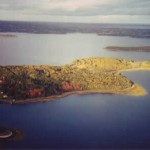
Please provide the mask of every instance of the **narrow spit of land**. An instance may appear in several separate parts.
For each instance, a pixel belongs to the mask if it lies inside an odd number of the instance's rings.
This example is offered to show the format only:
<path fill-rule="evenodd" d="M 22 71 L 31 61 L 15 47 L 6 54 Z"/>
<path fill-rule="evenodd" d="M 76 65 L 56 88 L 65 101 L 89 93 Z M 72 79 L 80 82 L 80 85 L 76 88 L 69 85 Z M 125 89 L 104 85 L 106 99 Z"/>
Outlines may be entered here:
<path fill-rule="evenodd" d="M 121 59 L 115 58 L 87 58 L 74 61 L 72 64 L 68 64 L 63 66 L 50 66 L 46 65 L 34 66 L 29 65 L 15 66 L 0 66 L 0 99 L 2 102 L 15 103 L 21 104 L 33 102 L 46 101 L 58 99 L 69 95 L 76 94 L 106 93 L 113 94 L 123 94 L 137 96 L 142 96 L 146 94 L 146 91 L 139 85 L 128 79 L 120 73 L 123 71 L 139 70 L 143 69 L 144 70 L 150 70 L 150 62 L 147 61 L 143 62 L 137 62 L 130 60 Z"/>
<path fill-rule="evenodd" d="M 105 48 L 105 49 L 113 51 L 133 51 L 146 52 L 150 52 L 150 46 L 144 46 L 134 47 L 130 47 L 116 46 L 109 46 Z"/>
<path fill-rule="evenodd" d="M 1 34 L 0 32 L 0 38 L 14 38 L 18 36 L 14 34 Z"/>

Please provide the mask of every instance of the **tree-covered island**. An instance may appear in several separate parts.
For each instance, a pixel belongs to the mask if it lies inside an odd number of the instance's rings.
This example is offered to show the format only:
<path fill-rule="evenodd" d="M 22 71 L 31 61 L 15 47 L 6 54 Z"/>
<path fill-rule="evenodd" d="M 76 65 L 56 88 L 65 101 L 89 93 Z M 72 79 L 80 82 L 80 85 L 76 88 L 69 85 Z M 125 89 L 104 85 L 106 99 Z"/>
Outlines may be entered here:
<path fill-rule="evenodd" d="M 122 72 L 120 71 L 145 69 L 150 70 L 150 62 L 144 61 L 146 62 L 137 62 L 130 60 L 110 58 L 87 58 L 74 61 L 72 64 L 68 64 L 63 66 L 59 66 L 39 65 L 40 66 L 32 65 L 4 66 L 0 66 L 0 100 L 4 102 L 15 103 L 22 103 L 44 101 L 53 100 L 59 98 L 64 97 L 71 94 L 76 94 L 99 93 L 122 94 L 137 96 L 141 96 L 146 94 L 145 90 L 139 85 L 128 79 L 120 73 Z"/>

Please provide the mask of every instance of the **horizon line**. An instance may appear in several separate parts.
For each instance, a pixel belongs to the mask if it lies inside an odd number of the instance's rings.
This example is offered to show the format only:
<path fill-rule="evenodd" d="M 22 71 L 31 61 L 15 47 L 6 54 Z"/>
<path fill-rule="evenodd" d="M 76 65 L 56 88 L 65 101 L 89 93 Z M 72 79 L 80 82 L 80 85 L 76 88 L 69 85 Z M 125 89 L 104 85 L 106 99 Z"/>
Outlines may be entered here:
<path fill-rule="evenodd" d="M 107 22 L 80 22 L 66 21 L 42 21 L 38 20 L 40 21 L 36 20 L 32 20 L 34 21 L 28 20 L 6 20 L 0 19 L 0 22 L 25 22 L 40 23 L 63 23 L 78 24 L 107 24 L 122 25 L 150 25 L 150 23 L 143 23 L 145 24 L 141 23 L 125 23 L 119 22 L 121 23 L 117 22 L 119 23 L 115 22 L 111 22 L 113 23 Z"/>

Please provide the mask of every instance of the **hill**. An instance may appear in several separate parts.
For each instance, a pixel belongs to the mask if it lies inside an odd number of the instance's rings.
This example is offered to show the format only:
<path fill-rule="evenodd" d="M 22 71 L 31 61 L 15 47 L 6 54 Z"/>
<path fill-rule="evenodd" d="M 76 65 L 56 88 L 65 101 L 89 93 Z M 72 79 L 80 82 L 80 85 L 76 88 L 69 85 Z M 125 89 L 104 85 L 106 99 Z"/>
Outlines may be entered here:
<path fill-rule="evenodd" d="M 131 81 L 121 74 L 120 72 L 124 70 L 145 69 L 150 69 L 150 62 L 135 62 L 131 60 L 120 59 L 116 58 L 87 58 L 85 59 L 75 60 L 72 64 L 68 64 L 63 66 L 50 66 L 46 65 L 34 66 L 29 65 L 17 66 L 0 66 L 0 99 L 3 101 L 13 103 L 26 103 L 26 102 L 50 100 L 66 96 L 70 94 L 79 93 L 77 94 L 92 93 L 102 93 L 121 94 L 125 94 L 137 96 L 145 95 L 146 94 L 143 88 L 135 83 Z"/>

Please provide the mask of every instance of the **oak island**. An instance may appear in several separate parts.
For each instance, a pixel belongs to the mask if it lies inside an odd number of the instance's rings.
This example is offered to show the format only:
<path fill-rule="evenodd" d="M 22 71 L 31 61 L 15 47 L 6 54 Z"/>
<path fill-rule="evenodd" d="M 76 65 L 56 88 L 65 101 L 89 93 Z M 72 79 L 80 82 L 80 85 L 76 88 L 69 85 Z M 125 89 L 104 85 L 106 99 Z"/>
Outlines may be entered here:
<path fill-rule="evenodd" d="M 150 70 L 150 62 L 146 61 L 140 62 L 131 60 L 127 60 L 118 58 L 86 58 L 73 61 L 71 64 L 67 64 L 62 66 L 38 65 L 20 65 L 0 66 L 0 101 L 13 104 L 13 103 L 18 104 L 23 104 L 33 102 L 48 101 L 58 99 L 69 95 L 76 94 L 89 94 L 93 93 L 114 94 L 123 94 L 135 96 L 142 96 L 148 94 L 144 88 L 130 80 L 126 77 L 122 75 L 122 71 L 146 70 Z"/>

